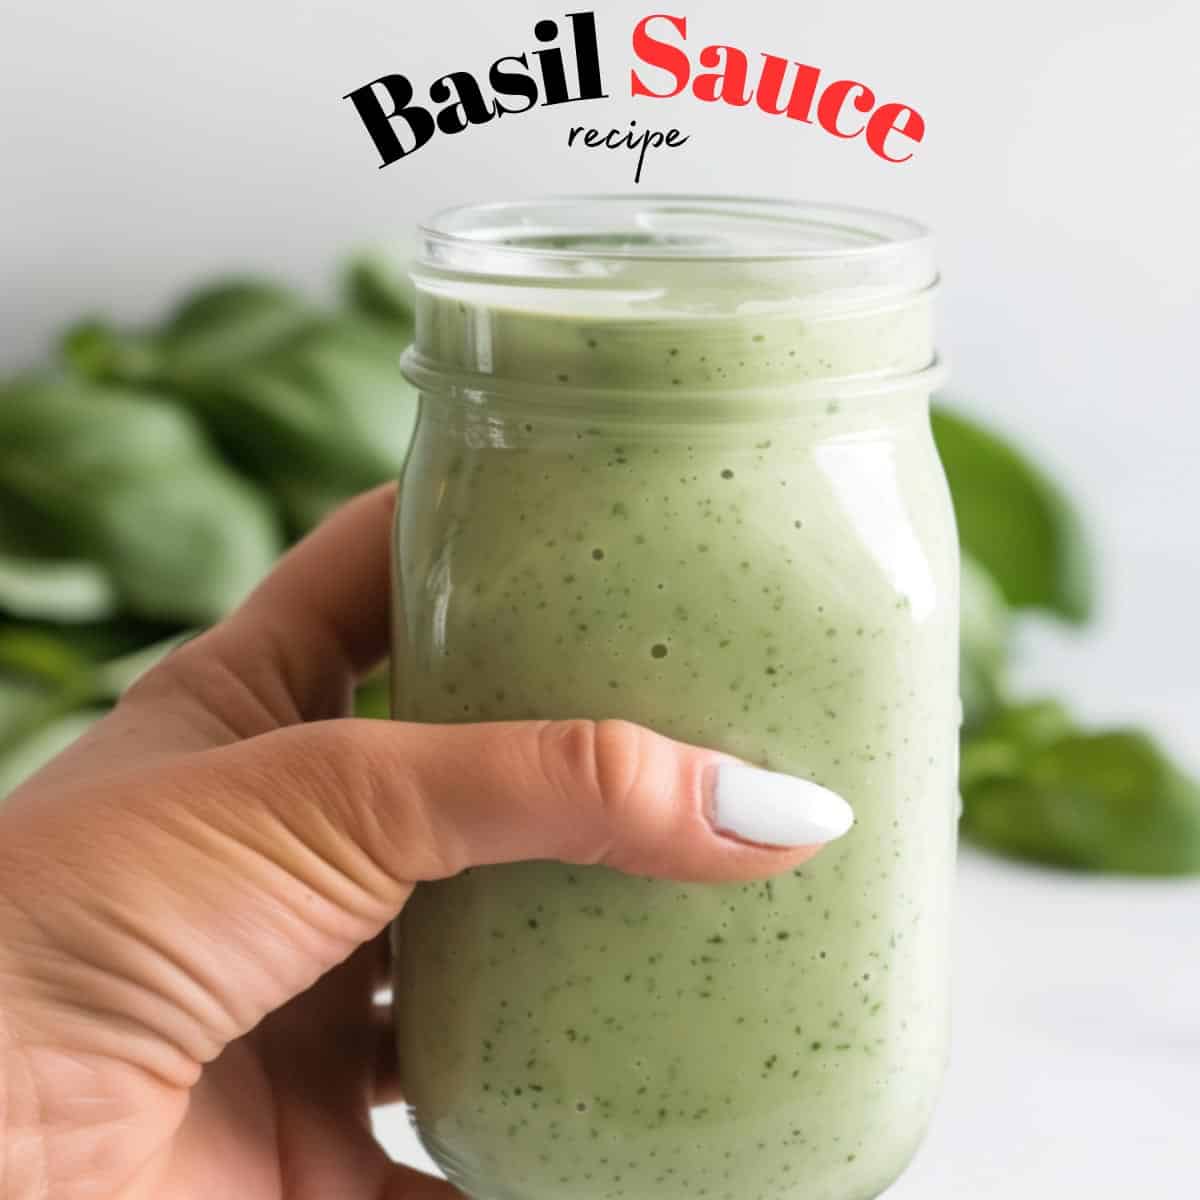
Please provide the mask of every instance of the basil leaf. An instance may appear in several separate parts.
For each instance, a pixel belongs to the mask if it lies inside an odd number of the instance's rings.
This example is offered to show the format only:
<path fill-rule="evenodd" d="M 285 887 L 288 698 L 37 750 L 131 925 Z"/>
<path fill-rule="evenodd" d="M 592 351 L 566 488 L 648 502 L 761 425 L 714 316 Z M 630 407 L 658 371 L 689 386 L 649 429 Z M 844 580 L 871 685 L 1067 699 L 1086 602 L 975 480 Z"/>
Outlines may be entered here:
<path fill-rule="evenodd" d="M 185 299 L 159 330 L 123 330 L 96 319 L 83 320 L 69 329 L 61 342 L 66 361 L 78 372 L 93 380 L 164 387 L 172 382 L 229 370 L 259 355 L 317 318 L 317 310 L 298 293 L 272 283 L 253 279 L 236 279 L 209 284 Z"/>
<path fill-rule="evenodd" d="M 353 312 L 398 328 L 411 330 L 413 322 L 413 287 L 405 270 L 399 266 L 384 252 L 367 252 L 354 257 L 344 271 L 342 288 L 346 303 Z"/>
<path fill-rule="evenodd" d="M 106 709 L 99 705 L 115 702 L 130 685 L 189 634 L 178 634 L 126 652 L 105 662 L 95 663 L 87 653 L 95 646 L 85 638 L 58 636 L 52 630 L 18 626 L 0 626 L 0 798 L 71 742 Z"/>
<path fill-rule="evenodd" d="M 118 599 L 116 590 L 106 571 L 96 564 L 85 561 L 53 560 L 7 554 L 0 551 L 0 608 L 18 617 L 41 617 L 68 622 L 102 619 L 116 614 Z"/>
<path fill-rule="evenodd" d="M 1063 704 L 1053 699 L 1040 699 L 993 710 L 985 724 L 965 731 L 960 756 L 960 787 L 965 794 L 978 784 L 991 779 L 1020 776 L 1030 756 L 1060 738 L 1076 731 L 1075 724 Z"/>
<path fill-rule="evenodd" d="M 177 379 L 228 371 L 276 347 L 317 318 L 317 310 L 300 294 L 270 282 L 244 279 L 213 283 L 197 291 L 180 305 L 161 331 L 160 352 L 166 374 Z"/>
<path fill-rule="evenodd" d="M 391 718 L 390 676 L 386 669 L 360 684 L 355 693 L 353 709 L 355 717 L 382 719 Z"/>
<path fill-rule="evenodd" d="M 8 772 L 5 766 L 10 758 L 21 756 L 27 743 L 39 736 L 41 730 L 83 707 L 97 703 L 93 682 L 83 663 L 73 660 L 68 652 L 52 650 L 45 645 L 21 647 L 15 655 L 10 645 L 2 648 L 4 657 L 0 657 L 0 773 L 12 779 L 18 772 Z"/>
<path fill-rule="evenodd" d="M 343 499 L 399 475 L 416 418 L 416 394 L 397 369 L 403 340 L 362 322 L 331 318 L 310 324 L 237 369 L 178 381 L 184 400 L 210 428 L 230 456 L 271 488 L 284 508 L 294 532 L 306 530 Z"/>
<path fill-rule="evenodd" d="M 91 670 L 92 662 L 78 647 L 50 632 L 16 626 L 0 626 L 0 671 L 7 676 L 18 676 L 48 684 L 63 685 L 77 680 Z"/>
<path fill-rule="evenodd" d="M 66 624 L 50 620 L 28 621 L 7 621 L 0 625 L 0 646 L 27 645 L 31 641 L 50 639 L 58 648 L 57 653 L 93 667 L 134 654 L 178 634 L 178 625 L 152 623 L 122 616 L 111 620 Z M 18 669 L 15 656 L 10 653 L 7 660 L 11 669 Z M 5 656 L 0 653 L 0 668 L 4 665 Z"/>
<path fill-rule="evenodd" d="M 116 589 L 108 573 L 99 565 L 81 558 L 72 558 L 63 553 L 65 540 L 54 523 L 29 510 L 26 504 L 11 498 L 8 503 L 0 504 L 0 610 L 20 619 L 45 619 L 64 622 L 83 622 L 107 619 L 115 615 L 119 604 Z"/>
<path fill-rule="evenodd" d="M 1200 784 L 1177 767 L 1154 740 L 1140 731 L 1124 729 L 1094 733 L 1071 731 L 1061 705 L 1045 703 L 1024 706 L 989 724 L 984 734 L 964 745 L 961 779 L 964 808 L 962 827 L 964 836 L 986 847 L 1019 858 L 1082 869 L 1140 874 L 1169 875 L 1200 872 Z"/>
<path fill-rule="evenodd" d="M 93 378 L 117 379 L 172 395 L 205 425 L 231 463 L 269 488 L 285 514 L 291 533 L 303 533 L 344 499 L 399 474 L 415 420 L 417 395 L 398 370 L 399 355 L 411 337 L 411 317 L 398 276 L 379 258 L 361 258 L 351 267 L 345 286 L 351 305 L 343 316 L 326 316 L 295 293 L 267 282 L 235 281 L 209 286 L 189 299 L 157 334 L 126 334 L 94 326 L 78 327 L 65 341 L 69 359 Z"/>
<path fill-rule="evenodd" d="M 283 545 L 274 515 L 263 497 L 221 462 L 189 414 L 155 396 L 69 379 L 14 382 L 0 394 L 0 505 L 24 514 L 41 529 L 53 528 L 57 552 L 95 563 L 107 573 L 129 613 L 151 619 L 203 625 L 220 617 L 268 570 Z"/>
<path fill-rule="evenodd" d="M 60 350 L 67 363 L 74 371 L 88 379 L 101 382 L 142 383 L 153 379 L 160 366 L 160 349 L 154 337 L 144 333 L 123 331 L 98 318 L 86 318 L 69 327 L 61 338 Z"/>
<path fill-rule="evenodd" d="M 933 413 L 933 432 L 952 492 L 962 547 L 991 574 L 1010 606 L 1043 609 L 1080 624 L 1090 617 L 1094 602 L 1094 582 L 1090 547 L 1078 514 L 1061 490 L 1007 440 L 940 406 Z"/>
<path fill-rule="evenodd" d="M 0 744 L 7 735 L 22 724 L 30 711 L 44 700 L 46 693 L 45 687 L 35 679 L 16 674 L 9 674 L 0 664 Z"/>

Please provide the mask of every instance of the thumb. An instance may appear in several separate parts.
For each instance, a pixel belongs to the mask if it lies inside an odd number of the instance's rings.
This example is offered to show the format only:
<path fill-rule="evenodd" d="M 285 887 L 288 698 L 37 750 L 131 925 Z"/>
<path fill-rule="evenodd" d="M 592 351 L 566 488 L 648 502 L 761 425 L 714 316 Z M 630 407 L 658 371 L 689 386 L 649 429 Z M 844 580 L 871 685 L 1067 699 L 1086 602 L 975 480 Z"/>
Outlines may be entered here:
<path fill-rule="evenodd" d="M 438 726 L 362 720 L 339 720 L 280 730 L 211 754 L 229 790 L 251 800 L 264 821 L 279 822 L 318 860 L 382 901 L 390 917 L 416 882 L 446 878 L 468 867 L 534 858 L 601 864 L 629 873 L 696 881 L 741 880 L 769 876 L 811 856 L 820 845 L 845 833 L 854 819 L 845 800 L 815 783 L 747 766 L 725 755 L 677 742 L 629 722 L 575 720 Z M 290 786 L 280 789 L 280 771 Z"/>
<path fill-rule="evenodd" d="M 469 866 L 547 857 L 684 880 L 740 880 L 769 876 L 802 862 L 853 823 L 844 800 L 814 783 L 766 772 L 618 721 L 532 722 L 437 726 L 343 719 L 287 727 L 219 748 L 186 755 L 126 779 L 102 802 L 77 807 L 78 820 L 45 846 L 55 857 L 38 871 L 41 929 L 85 915 L 88 928 L 59 933 L 60 944 L 75 945 L 86 935 L 89 963 L 101 958 L 126 986 L 101 1001 L 136 995 L 139 1023 L 152 1023 L 174 1052 L 204 1063 L 379 932 L 399 911 L 416 883 L 450 876 Z"/>

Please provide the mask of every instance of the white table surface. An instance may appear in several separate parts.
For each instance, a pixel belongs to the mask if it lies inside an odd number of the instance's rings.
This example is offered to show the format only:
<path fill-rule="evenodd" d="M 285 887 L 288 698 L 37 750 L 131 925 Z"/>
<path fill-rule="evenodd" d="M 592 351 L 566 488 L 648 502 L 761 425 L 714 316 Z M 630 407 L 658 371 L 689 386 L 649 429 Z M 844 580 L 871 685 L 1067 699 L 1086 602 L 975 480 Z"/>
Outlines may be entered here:
<path fill-rule="evenodd" d="M 955 1025 L 951 1068 L 934 1126 L 913 1167 L 888 1194 L 888 1200 L 1190 1200 L 1200 1194 L 1200 881 L 1151 881 L 1083 876 L 1026 868 L 966 850 L 960 864 L 956 938 Z M 429 1167 L 398 1106 L 379 1112 L 377 1130 L 393 1156 Z"/>

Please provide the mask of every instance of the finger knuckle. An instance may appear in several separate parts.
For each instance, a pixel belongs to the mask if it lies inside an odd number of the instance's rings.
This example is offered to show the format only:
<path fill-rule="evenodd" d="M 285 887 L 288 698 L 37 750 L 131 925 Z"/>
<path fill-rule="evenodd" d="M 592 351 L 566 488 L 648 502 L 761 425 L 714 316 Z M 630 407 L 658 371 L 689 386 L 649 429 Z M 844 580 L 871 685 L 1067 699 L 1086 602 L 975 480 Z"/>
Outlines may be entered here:
<path fill-rule="evenodd" d="M 189 650 L 185 655 L 181 647 L 161 659 L 131 681 L 122 694 L 118 704 L 127 708 L 142 704 L 157 705 L 188 687 L 194 677 L 195 650 Z"/>
<path fill-rule="evenodd" d="M 305 727 L 306 753 L 302 770 L 324 785 L 326 791 L 344 803 L 368 803 L 376 801 L 383 782 L 388 776 L 385 747 L 365 722 L 349 718 L 310 723 Z"/>
<path fill-rule="evenodd" d="M 548 728 L 547 737 L 562 785 L 578 792 L 581 784 L 610 825 L 627 817 L 631 799 L 636 791 L 644 749 L 644 733 L 637 725 L 621 720 L 579 720 L 552 723 Z"/>
<path fill-rule="evenodd" d="M 452 822 L 440 820 L 437 799 L 421 776 L 398 752 L 394 726 L 389 722 L 352 718 L 325 722 L 328 739 L 323 750 L 327 762 L 337 771 L 342 805 L 356 844 L 386 876 L 399 882 L 449 877 L 469 865 L 469 851 L 456 836 Z"/>
<path fill-rule="evenodd" d="M 119 702 L 126 708 L 144 705 L 157 709 L 177 703 L 186 698 L 199 699 L 206 702 L 215 686 L 226 681 L 217 679 L 216 661 L 211 652 L 211 631 L 175 647 L 134 679 L 124 691 Z"/>

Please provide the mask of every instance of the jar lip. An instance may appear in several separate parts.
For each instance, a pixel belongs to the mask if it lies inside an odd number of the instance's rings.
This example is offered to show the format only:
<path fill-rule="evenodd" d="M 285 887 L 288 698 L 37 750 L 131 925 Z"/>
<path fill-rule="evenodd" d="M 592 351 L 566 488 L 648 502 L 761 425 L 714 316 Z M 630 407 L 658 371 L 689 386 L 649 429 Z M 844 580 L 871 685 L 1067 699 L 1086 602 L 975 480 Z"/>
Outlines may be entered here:
<path fill-rule="evenodd" d="M 927 363 L 900 371 L 878 370 L 858 374 L 754 385 L 667 387 L 652 384 L 641 388 L 576 383 L 566 390 L 561 383 L 532 380 L 514 380 L 460 366 L 449 369 L 427 356 L 415 342 L 400 355 L 401 373 L 424 396 L 463 401 L 477 407 L 505 401 L 540 411 L 560 410 L 577 414 L 590 402 L 606 409 L 624 408 L 631 413 L 661 418 L 674 414 L 677 419 L 688 421 L 688 404 L 723 403 L 726 421 L 757 419 L 769 413 L 782 418 L 785 414 L 802 415 L 804 402 L 839 400 L 850 401 L 869 400 L 904 392 L 921 392 L 926 396 L 944 383 L 950 371 L 946 359 L 935 352 Z M 732 399 L 741 403 L 743 408 L 728 404 Z"/>
<path fill-rule="evenodd" d="M 539 263 L 558 267 L 573 263 L 788 263 L 816 265 L 851 261 L 922 258 L 931 255 L 932 231 L 910 218 L 864 207 L 755 196 L 655 193 L 554 195 L 542 198 L 461 205 L 440 210 L 419 226 L 426 263 L 477 271 L 537 276 Z"/>

